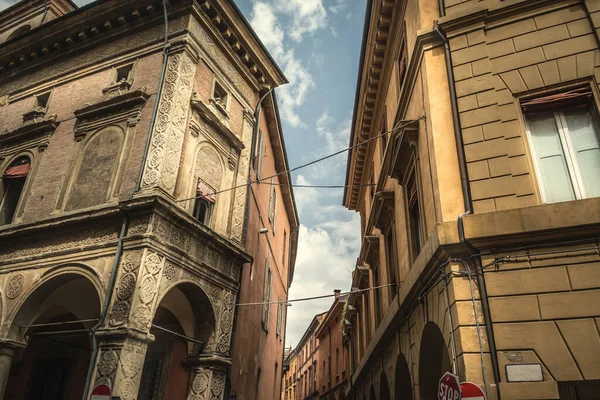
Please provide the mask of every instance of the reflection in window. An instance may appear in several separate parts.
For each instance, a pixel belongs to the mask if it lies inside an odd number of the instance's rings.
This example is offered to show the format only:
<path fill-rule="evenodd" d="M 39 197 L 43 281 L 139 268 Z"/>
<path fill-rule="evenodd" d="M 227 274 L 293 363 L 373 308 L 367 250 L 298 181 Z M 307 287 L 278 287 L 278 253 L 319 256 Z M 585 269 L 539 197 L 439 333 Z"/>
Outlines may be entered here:
<path fill-rule="evenodd" d="M 31 163 L 29 157 L 24 156 L 17 159 L 4 171 L 0 185 L 1 190 L 0 205 L 0 225 L 4 225 L 12 223 L 19 201 L 21 197 L 26 180 L 30 170 Z"/>

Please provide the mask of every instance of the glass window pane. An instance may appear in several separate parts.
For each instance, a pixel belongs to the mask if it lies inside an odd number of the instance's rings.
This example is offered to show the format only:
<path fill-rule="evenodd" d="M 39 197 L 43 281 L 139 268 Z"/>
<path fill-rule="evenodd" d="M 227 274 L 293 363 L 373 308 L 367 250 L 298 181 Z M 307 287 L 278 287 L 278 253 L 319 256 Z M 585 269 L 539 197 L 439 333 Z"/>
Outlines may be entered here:
<path fill-rule="evenodd" d="M 566 201 L 575 199 L 574 193 L 558 131 L 553 113 L 545 113 L 528 116 L 528 121 L 534 153 L 539 171 L 537 171 L 538 179 L 544 194 L 544 201 L 548 203 Z"/>
<path fill-rule="evenodd" d="M 583 183 L 586 197 L 595 197 L 600 196 L 600 141 L 591 115 L 588 109 L 573 109 L 564 112 L 564 115 L 574 148 L 575 157 L 579 167 L 579 171 L 582 175 L 581 180 Z"/>

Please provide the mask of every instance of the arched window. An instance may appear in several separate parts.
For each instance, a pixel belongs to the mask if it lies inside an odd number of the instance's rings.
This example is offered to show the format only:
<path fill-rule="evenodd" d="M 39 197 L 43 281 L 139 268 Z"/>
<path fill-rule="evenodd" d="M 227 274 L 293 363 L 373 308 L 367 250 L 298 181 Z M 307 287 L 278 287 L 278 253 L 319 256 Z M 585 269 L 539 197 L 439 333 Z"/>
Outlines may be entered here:
<path fill-rule="evenodd" d="M 30 25 L 24 25 L 14 30 L 11 34 L 7 39 L 7 41 L 22 35 L 32 29 Z"/>
<path fill-rule="evenodd" d="M 24 156 L 16 159 L 4 172 L 2 176 L 1 188 L 0 211 L 0 225 L 4 225 L 12 223 L 19 201 L 21 197 L 30 168 L 31 162 L 29 157 Z"/>
<path fill-rule="evenodd" d="M 207 226 L 214 226 L 214 222 L 210 219 L 218 199 L 218 190 L 220 189 L 222 177 L 222 165 L 219 156 L 215 150 L 208 146 L 205 146 L 198 152 L 196 170 L 197 185 L 196 194 L 196 201 L 194 205 L 193 215 L 198 221 Z"/>

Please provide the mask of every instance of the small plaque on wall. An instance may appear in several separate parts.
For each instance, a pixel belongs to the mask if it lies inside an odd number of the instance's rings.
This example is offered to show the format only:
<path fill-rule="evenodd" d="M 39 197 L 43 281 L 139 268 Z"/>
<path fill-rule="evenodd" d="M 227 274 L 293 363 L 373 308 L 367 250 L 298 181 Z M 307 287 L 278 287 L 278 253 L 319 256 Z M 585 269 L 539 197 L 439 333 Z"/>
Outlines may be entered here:
<path fill-rule="evenodd" d="M 506 367 L 507 382 L 536 382 L 543 381 L 543 370 L 541 364 L 507 364 Z"/>

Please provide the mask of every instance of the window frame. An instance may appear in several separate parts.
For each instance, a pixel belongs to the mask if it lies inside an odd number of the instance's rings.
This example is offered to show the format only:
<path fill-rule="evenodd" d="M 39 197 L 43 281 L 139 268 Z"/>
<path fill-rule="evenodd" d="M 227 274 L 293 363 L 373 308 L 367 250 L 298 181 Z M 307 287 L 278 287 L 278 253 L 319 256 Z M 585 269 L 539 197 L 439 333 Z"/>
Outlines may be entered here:
<path fill-rule="evenodd" d="M 590 115 L 593 123 L 596 135 L 600 142 L 600 122 L 598 112 L 593 102 L 583 103 L 579 105 L 575 105 L 571 107 L 561 107 L 554 110 L 548 110 L 547 113 L 551 113 L 557 130 L 560 144 L 565 160 L 567 167 L 567 171 L 574 197 L 571 201 L 588 198 L 585 192 L 585 186 L 580 168 L 577 162 L 572 136 L 568 127 L 564 112 L 573 109 L 580 107 L 585 108 Z M 541 174 L 542 169 L 539 163 L 539 158 L 534 144 L 528 115 L 523 111 L 523 117 L 528 145 L 533 166 L 534 174 L 539 192 L 541 203 L 546 204 L 551 204 L 556 203 L 547 200 L 549 196 L 544 186 Z"/>
<path fill-rule="evenodd" d="M 211 89 L 211 95 L 210 99 L 219 109 L 221 111 L 227 116 L 229 115 L 231 92 L 226 86 L 227 85 L 222 84 L 220 80 L 214 77 L 213 82 Z M 215 92 L 217 88 L 224 92 L 225 92 L 225 101 L 217 101 L 215 97 Z"/>
<path fill-rule="evenodd" d="M 4 163 L 0 165 L 2 169 L 0 171 L 0 212 L 4 206 L 6 186 L 3 176 L 6 170 L 11 167 L 13 163 L 22 158 L 25 157 L 29 158 L 30 168 L 27 176 L 24 181 L 19 198 L 14 208 L 13 215 L 10 222 L 0 225 L 0 228 L 21 222 L 24 208 L 28 198 L 25 194 L 31 192 L 32 177 L 35 173 L 36 167 L 37 166 L 36 159 L 32 153 L 28 151 L 23 151 L 6 158 Z"/>
<path fill-rule="evenodd" d="M 269 329 L 270 315 L 270 305 L 272 290 L 272 272 L 270 268 L 268 257 L 265 262 L 265 275 L 263 291 L 263 307 L 261 319 L 262 323 L 263 330 L 268 333 Z"/>
<path fill-rule="evenodd" d="M 425 243 L 425 237 L 424 230 L 425 224 L 422 200 L 422 194 L 418 164 L 418 159 L 414 150 L 410 156 L 409 166 L 405 175 L 402 185 L 404 201 L 404 208 L 407 230 L 406 228 L 409 251 L 411 258 L 411 267 L 421 252 Z M 416 237 L 411 217 L 410 198 L 410 185 L 413 180 L 416 186 L 417 206 L 418 220 L 419 224 L 418 229 L 418 237 Z M 415 242 L 419 239 L 419 243 Z"/>

